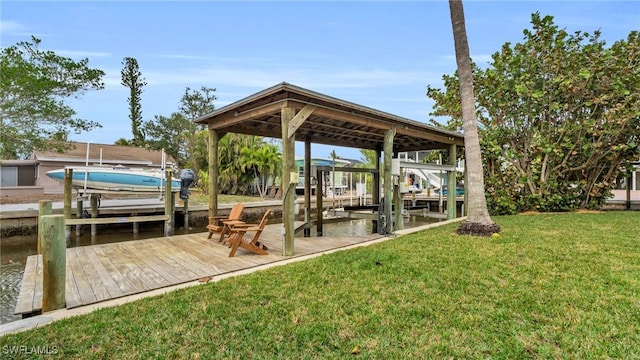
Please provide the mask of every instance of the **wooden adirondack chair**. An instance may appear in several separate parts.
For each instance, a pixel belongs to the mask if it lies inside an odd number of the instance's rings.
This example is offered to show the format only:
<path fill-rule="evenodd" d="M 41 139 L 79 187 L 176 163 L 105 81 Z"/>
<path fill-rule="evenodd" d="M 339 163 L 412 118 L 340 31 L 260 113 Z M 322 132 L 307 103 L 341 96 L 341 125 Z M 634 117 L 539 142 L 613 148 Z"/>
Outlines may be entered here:
<path fill-rule="evenodd" d="M 268 216 L 272 210 L 267 210 L 259 224 L 233 224 L 229 226 L 231 234 L 229 238 L 229 241 L 231 245 L 231 249 L 229 257 L 234 257 L 239 246 L 259 255 L 267 255 L 267 247 L 258 241 L 265 226 L 266 226 L 268 220 Z M 250 233 L 254 233 L 251 237 Z"/>
<path fill-rule="evenodd" d="M 207 228 L 209 232 L 208 238 L 211 239 L 213 234 L 216 233 L 220 234 L 219 242 L 223 242 L 224 238 L 228 233 L 228 226 L 225 226 L 225 222 L 231 223 L 236 221 L 239 222 L 241 217 L 244 206 L 242 203 L 236 203 L 232 208 L 228 216 L 219 216 L 209 217 L 209 224 Z"/>

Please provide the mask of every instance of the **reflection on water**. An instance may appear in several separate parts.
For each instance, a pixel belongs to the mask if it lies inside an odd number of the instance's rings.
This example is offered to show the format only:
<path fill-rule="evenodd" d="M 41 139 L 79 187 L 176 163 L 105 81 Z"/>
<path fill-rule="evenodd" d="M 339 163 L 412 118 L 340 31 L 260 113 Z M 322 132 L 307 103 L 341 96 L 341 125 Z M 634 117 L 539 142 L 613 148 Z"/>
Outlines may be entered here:
<path fill-rule="evenodd" d="M 21 317 L 13 315 L 27 257 L 37 253 L 37 245 L 35 236 L 17 236 L 0 239 L 0 286 L 1 290 L 0 297 L 0 324 L 17 320 Z M 325 236 L 340 237 L 345 237 L 369 234 L 373 232 L 372 222 L 364 219 L 359 219 L 323 224 L 323 232 Z M 92 238 L 87 228 L 83 236 L 77 237 L 73 231 L 68 247 L 72 247 L 128 241 L 133 240 L 131 230 L 125 229 L 119 232 L 103 232 Z M 163 227 L 141 227 L 139 235 L 135 239 L 144 239 L 163 236 Z M 405 218 L 405 228 L 420 226 L 425 224 L 437 222 L 439 220 L 416 216 Z M 182 234 L 186 232 L 176 231 L 176 234 Z M 196 229 L 197 233 L 205 230 Z M 312 228 L 312 236 L 316 228 Z"/>

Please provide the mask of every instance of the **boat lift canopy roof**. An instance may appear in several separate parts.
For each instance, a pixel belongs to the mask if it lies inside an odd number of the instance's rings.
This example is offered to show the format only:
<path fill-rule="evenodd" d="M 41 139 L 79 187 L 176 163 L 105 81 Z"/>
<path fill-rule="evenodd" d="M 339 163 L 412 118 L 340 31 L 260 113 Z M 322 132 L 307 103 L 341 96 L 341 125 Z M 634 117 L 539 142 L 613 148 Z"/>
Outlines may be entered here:
<path fill-rule="evenodd" d="M 308 137 L 312 143 L 368 149 L 383 149 L 385 131 L 395 127 L 397 131 L 394 140 L 394 150 L 399 152 L 438 149 L 448 149 L 451 144 L 464 146 L 464 138 L 462 134 L 445 130 L 367 107 L 332 97 L 284 82 L 223 107 L 194 121 L 200 124 L 207 124 L 210 130 L 216 130 L 222 133 L 235 133 L 277 138 L 282 138 L 281 111 L 282 107 L 293 107 L 298 112 L 304 108 L 312 110 L 311 114 L 299 124 L 295 131 L 295 139 L 302 142 Z"/>

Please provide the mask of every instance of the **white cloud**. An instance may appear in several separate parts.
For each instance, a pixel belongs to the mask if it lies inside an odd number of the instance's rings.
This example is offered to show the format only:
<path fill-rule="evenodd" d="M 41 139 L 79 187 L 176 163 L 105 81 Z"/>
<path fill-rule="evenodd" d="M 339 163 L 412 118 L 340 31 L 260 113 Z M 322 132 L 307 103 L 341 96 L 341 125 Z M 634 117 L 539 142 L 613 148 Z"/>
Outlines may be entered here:
<path fill-rule="evenodd" d="M 15 21 L 7 21 L 4 20 L 0 21 L 0 32 L 6 35 L 7 34 L 22 33 L 27 30 L 27 27 Z"/>
<path fill-rule="evenodd" d="M 76 58 L 83 58 L 104 57 L 112 57 L 111 53 L 105 52 L 86 51 L 70 50 L 52 50 L 57 54 L 61 56 Z"/>
<path fill-rule="evenodd" d="M 417 81 L 425 83 L 430 78 L 434 77 L 439 79 L 441 74 L 430 74 L 417 71 L 412 71 L 376 69 L 343 69 L 335 70 L 328 68 L 297 68 L 293 69 L 289 67 L 277 68 L 265 67 L 260 69 L 247 67 L 242 69 L 241 68 L 217 67 L 185 68 L 179 69 L 169 72 L 145 71 L 144 75 L 150 85 L 167 85 L 198 84 L 206 83 L 213 84 L 217 87 L 241 87 L 262 89 L 284 81 L 301 86 L 311 88 L 368 88 L 380 86 L 401 85 L 413 83 Z"/>

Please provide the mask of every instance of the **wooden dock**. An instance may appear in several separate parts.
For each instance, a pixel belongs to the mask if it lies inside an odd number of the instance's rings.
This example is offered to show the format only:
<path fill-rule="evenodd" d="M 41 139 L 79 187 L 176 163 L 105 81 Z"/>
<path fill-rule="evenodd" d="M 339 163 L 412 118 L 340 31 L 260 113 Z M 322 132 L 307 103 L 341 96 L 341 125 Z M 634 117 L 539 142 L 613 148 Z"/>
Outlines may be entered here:
<path fill-rule="evenodd" d="M 230 249 L 215 239 L 207 239 L 208 233 L 200 233 L 71 248 L 66 249 L 66 308 L 73 308 L 134 294 L 262 265 L 286 260 L 290 258 L 282 256 L 282 223 L 266 226 L 260 239 L 268 248 L 268 255 L 260 256 L 240 248 L 235 257 L 229 258 Z M 28 257 L 19 295 L 14 314 L 28 315 L 40 312 L 42 307 L 42 255 L 34 255 Z M 350 237 L 295 237 L 295 256 L 301 256 L 325 251 L 372 240 L 383 236 L 375 234 L 366 236 Z"/>

